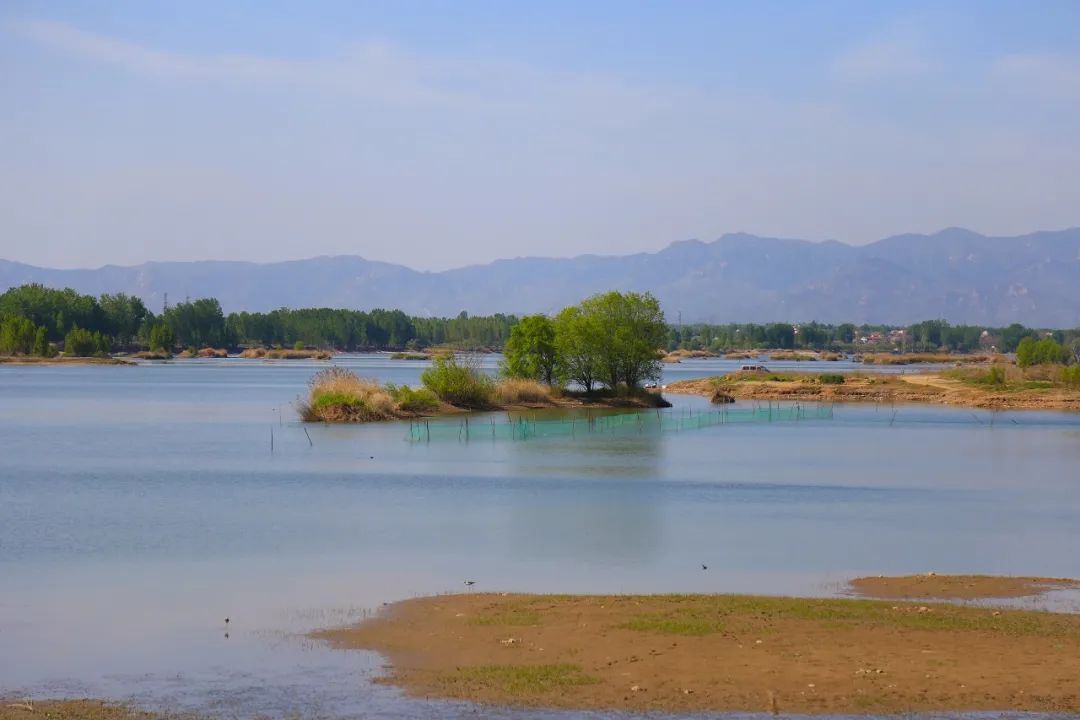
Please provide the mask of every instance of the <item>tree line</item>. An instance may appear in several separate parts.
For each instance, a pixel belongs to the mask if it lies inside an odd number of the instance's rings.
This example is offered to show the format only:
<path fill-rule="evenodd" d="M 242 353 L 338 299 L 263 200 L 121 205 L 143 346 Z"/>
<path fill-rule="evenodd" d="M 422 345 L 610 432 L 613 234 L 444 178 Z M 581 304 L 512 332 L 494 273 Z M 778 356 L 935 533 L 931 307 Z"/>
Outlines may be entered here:
<path fill-rule="evenodd" d="M 413 318 L 399 310 L 281 309 L 264 313 L 242 312 L 224 313 L 217 298 L 204 298 L 181 302 L 155 315 L 139 298 L 121 293 L 96 297 L 68 289 L 56 290 L 35 283 L 12 288 L 0 295 L 0 354 L 51 355 L 61 346 L 68 355 L 99 355 L 113 352 L 146 350 L 169 353 L 179 349 L 208 347 L 234 349 L 246 346 L 301 346 L 347 351 L 426 348 L 440 344 L 469 350 L 502 348 L 517 320 L 513 315 L 471 316 L 464 312 L 453 318 Z"/>
<path fill-rule="evenodd" d="M 412 317 L 399 310 L 297 309 L 224 313 L 216 298 L 203 298 L 179 303 L 155 315 L 139 298 L 121 293 L 91 296 L 68 289 L 51 289 L 37 283 L 12 288 L 0 295 L 0 354 L 51 355 L 61 348 L 68 354 L 101 354 L 147 350 L 168 353 L 179 349 L 209 347 L 232 349 L 248 346 L 308 347 L 344 351 L 421 349 L 434 346 L 449 346 L 468 350 L 504 348 L 518 322 L 527 325 L 522 331 L 542 332 L 540 316 L 519 319 L 512 315 L 470 316 L 464 312 L 453 318 Z M 1001 328 L 950 324 L 938 319 L 906 326 L 804 323 L 664 325 L 655 348 L 717 351 L 768 348 L 830 350 L 981 351 L 1016 352 L 1024 339 L 1052 339 L 1074 358 L 1080 359 L 1080 330 L 1037 330 L 1016 324 Z M 577 325 L 577 332 L 563 332 L 563 365 L 576 366 L 582 379 L 606 385 L 619 372 L 610 359 L 597 371 L 584 348 L 572 344 L 591 327 L 589 317 L 600 317 L 599 303 L 610 312 L 618 303 L 589 300 L 547 320 L 566 329 Z"/>
<path fill-rule="evenodd" d="M 839 324 L 808 323 L 728 324 L 688 324 L 669 327 L 667 349 L 704 350 L 722 352 L 727 350 L 788 349 L 855 351 L 864 349 L 933 352 L 1016 352 L 1023 338 L 1049 337 L 1080 357 L 1080 328 L 1068 330 L 1040 330 L 1013 323 L 1006 327 L 991 327 L 971 325 L 954 325 L 942 320 L 930 320 L 906 326 L 843 323 Z"/>

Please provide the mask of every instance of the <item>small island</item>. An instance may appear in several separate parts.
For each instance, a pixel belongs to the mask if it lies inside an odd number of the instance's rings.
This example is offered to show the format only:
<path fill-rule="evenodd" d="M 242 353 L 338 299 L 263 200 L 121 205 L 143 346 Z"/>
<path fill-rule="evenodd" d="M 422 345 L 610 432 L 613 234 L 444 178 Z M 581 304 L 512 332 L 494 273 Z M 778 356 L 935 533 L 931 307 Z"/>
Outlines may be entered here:
<path fill-rule="evenodd" d="M 362 379 L 347 369 L 332 367 L 313 376 L 308 398 L 299 405 L 300 417 L 309 422 L 366 422 L 403 419 L 475 410 L 482 411 L 548 407 L 578 407 L 590 405 L 633 408 L 670 407 L 655 385 L 661 376 L 661 354 L 656 351 L 664 341 L 666 329 L 658 301 L 649 294 L 611 292 L 593 296 L 551 318 L 543 315 L 526 316 L 512 327 L 497 380 L 483 372 L 475 356 L 460 356 L 449 352 L 433 355 L 432 366 L 422 372 L 420 389 Z"/>

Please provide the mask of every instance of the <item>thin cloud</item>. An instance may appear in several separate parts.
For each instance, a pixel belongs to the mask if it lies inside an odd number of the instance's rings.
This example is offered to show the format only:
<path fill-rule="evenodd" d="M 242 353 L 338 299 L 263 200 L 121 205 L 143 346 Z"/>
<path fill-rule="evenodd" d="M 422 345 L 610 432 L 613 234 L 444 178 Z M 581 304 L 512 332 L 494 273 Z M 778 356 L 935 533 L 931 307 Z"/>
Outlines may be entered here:
<path fill-rule="evenodd" d="M 368 43 L 349 46 L 343 53 L 332 57 L 308 59 L 279 58 L 248 54 L 229 54 L 202 56 L 168 52 L 77 28 L 63 23 L 41 19 L 25 19 L 9 23 L 12 30 L 40 46 L 56 52 L 119 69 L 137 75 L 186 81 L 235 83 L 329 90 L 393 101 L 438 101 L 447 95 L 438 89 L 438 69 L 401 54 L 384 43 Z"/>
<path fill-rule="evenodd" d="M 1057 101 L 1080 102 L 1080 58 L 1034 53 L 1018 53 L 1004 56 L 994 64 L 992 71 L 995 78 L 1014 92 Z"/>
<path fill-rule="evenodd" d="M 23 19 L 8 24 L 11 30 L 50 51 L 145 77 L 186 82 L 239 84 L 249 87 L 268 87 L 329 92 L 376 103 L 406 106 L 433 105 L 478 116 L 526 114 L 571 132 L 575 126 L 607 128 L 639 123 L 656 114 L 670 113 L 673 107 L 692 107 L 703 113 L 731 112 L 736 100 L 702 93 L 692 88 L 649 85 L 585 73 L 552 73 L 513 63 L 472 61 L 405 53 L 391 45 L 379 42 L 350 44 L 337 54 L 316 58 L 285 58 L 251 54 L 197 55 L 164 51 L 45 19 Z"/>
<path fill-rule="evenodd" d="M 902 35 L 887 36 L 851 49 L 834 59 L 831 69 L 834 77 L 841 81 L 855 83 L 894 78 L 908 78 L 922 75 L 934 69 L 935 65 L 919 48 L 914 38 Z"/>

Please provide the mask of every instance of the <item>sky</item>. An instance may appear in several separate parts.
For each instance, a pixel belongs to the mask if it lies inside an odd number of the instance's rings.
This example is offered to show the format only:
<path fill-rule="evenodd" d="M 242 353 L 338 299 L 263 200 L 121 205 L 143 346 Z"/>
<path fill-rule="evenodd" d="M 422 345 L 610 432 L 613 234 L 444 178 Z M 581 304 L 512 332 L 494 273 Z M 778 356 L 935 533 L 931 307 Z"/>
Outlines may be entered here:
<path fill-rule="evenodd" d="M 894 234 L 961 226 L 997 236 L 1080 225 L 1080 1 L 800 2 L 468 1 L 184 2 L 6 0 L 0 6 L 0 258 L 65 269 L 164 260 L 281 260 L 347 254 L 434 270 L 525 255 L 621 254 L 657 250 L 675 241 L 740 232 L 861 244 Z"/>

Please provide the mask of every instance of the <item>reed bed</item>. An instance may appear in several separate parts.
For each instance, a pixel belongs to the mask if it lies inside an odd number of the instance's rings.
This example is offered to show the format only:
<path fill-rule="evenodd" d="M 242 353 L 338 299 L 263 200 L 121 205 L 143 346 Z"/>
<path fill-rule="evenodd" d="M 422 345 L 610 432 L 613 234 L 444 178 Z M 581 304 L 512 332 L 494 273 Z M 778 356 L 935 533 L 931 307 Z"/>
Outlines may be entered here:
<path fill-rule="evenodd" d="M 553 392 L 551 387 L 535 380 L 525 379 L 508 378 L 498 382 L 495 387 L 495 400 L 502 405 L 553 405 Z"/>
<path fill-rule="evenodd" d="M 240 353 L 240 358 L 257 359 L 316 359 L 321 360 L 330 359 L 334 353 L 329 351 L 316 349 L 314 350 L 305 349 L 299 350 L 295 349 L 265 348 L 248 348 Z"/>
<path fill-rule="evenodd" d="M 861 361 L 865 364 L 894 365 L 920 364 L 924 363 L 935 364 L 970 364 L 989 363 L 1001 357 L 984 354 L 921 353 L 905 353 L 901 354 L 885 353 L 867 353 L 860 356 Z"/>
<path fill-rule="evenodd" d="M 317 372 L 309 383 L 310 391 L 308 400 L 299 402 L 298 409 L 303 420 L 309 422 L 366 422 L 399 419 L 415 415 L 403 409 L 387 388 L 372 380 L 361 378 L 348 369 L 334 367 Z"/>

